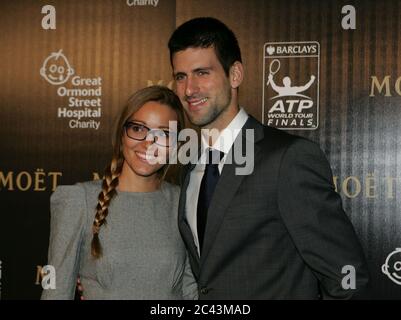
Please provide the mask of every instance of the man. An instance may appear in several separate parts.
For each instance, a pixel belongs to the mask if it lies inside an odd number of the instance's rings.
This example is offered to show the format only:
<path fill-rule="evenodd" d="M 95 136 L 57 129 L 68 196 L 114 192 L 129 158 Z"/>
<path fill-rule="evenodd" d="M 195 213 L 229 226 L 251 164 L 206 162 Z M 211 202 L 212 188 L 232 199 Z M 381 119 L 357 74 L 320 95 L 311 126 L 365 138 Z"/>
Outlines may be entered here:
<path fill-rule="evenodd" d="M 326 158 L 317 145 L 307 140 L 261 124 L 238 106 L 238 89 L 243 80 L 244 74 L 239 45 L 234 34 L 221 22 L 213 18 L 196 18 L 183 24 L 175 30 L 168 43 L 173 71 L 179 96 L 191 123 L 203 129 L 216 129 L 221 133 L 215 140 L 207 136 L 202 138 L 201 159 L 216 157 L 212 152 L 217 153 L 217 164 L 206 165 L 199 161 L 186 167 L 183 178 L 179 209 L 179 229 L 189 252 L 192 269 L 198 282 L 200 299 L 293 299 L 350 298 L 363 289 L 369 280 L 364 255 L 353 228 L 342 208 L 341 199 L 334 189 L 332 182 L 332 174 Z M 233 155 L 236 146 L 252 142 L 252 154 L 245 156 L 254 160 L 253 172 L 247 175 L 237 175 L 239 166 Z M 355 289 L 343 288 L 342 281 L 345 276 L 342 272 L 344 266 L 352 266 L 355 270 Z M 252 130 L 254 139 L 250 140 L 245 134 L 246 130 Z"/>

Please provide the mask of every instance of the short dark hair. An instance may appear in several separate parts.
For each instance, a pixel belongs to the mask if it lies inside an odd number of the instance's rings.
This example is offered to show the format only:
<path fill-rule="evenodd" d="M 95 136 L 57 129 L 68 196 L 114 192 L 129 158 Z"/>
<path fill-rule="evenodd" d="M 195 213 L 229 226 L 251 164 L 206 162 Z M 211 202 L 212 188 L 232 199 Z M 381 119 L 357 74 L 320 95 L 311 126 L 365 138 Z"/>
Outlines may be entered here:
<path fill-rule="evenodd" d="M 240 48 L 236 37 L 232 31 L 223 23 L 217 19 L 210 17 L 199 17 L 188 21 L 179 26 L 172 35 L 168 43 L 168 47 L 170 52 L 170 60 L 171 64 L 174 53 L 190 48 L 207 48 L 212 47 L 215 49 L 216 55 L 222 66 L 227 76 L 228 76 L 230 67 L 237 61 L 242 62 Z"/>

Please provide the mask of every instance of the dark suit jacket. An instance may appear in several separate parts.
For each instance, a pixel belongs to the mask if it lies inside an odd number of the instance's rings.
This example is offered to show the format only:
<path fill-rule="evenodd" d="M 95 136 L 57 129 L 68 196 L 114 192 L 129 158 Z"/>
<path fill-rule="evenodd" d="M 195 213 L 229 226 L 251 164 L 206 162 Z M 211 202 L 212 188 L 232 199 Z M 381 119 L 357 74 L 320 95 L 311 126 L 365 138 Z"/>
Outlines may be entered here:
<path fill-rule="evenodd" d="M 331 169 L 324 155 L 318 146 L 310 141 L 261 124 L 250 116 L 243 129 L 250 129 L 254 129 L 254 172 L 249 175 L 235 175 L 236 164 L 225 164 L 210 204 L 202 254 L 198 257 L 191 230 L 186 220 L 186 194 L 191 171 L 195 165 L 189 165 L 184 172 L 179 207 L 178 223 L 180 231 L 189 252 L 192 269 L 199 285 L 199 299 L 307 299 L 330 298 L 351 298 L 355 293 L 364 288 L 369 278 L 363 251 L 352 226 L 342 207 L 341 197 L 334 190 Z M 342 289 L 342 280 L 347 274 L 342 274 L 342 268 L 347 265 L 352 265 L 356 271 L 356 289 Z M 233 144 L 238 143 L 241 138 L 244 146 L 245 137 L 244 130 Z"/>

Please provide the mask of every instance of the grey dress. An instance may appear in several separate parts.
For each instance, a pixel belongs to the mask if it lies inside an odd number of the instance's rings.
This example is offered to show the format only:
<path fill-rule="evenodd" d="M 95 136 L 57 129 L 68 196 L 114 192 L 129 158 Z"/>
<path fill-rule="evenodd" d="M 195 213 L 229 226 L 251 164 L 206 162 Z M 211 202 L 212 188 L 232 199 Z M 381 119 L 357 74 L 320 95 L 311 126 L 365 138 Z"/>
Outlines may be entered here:
<path fill-rule="evenodd" d="M 99 236 L 103 251 L 103 256 L 97 260 L 92 258 L 91 253 L 92 227 L 98 195 L 101 189 L 101 181 L 92 181 L 69 186 L 59 186 L 51 197 L 51 226 L 48 263 L 56 268 L 56 289 L 43 290 L 42 299 L 73 299 L 78 275 L 80 276 L 85 299 L 197 299 L 197 285 L 190 268 L 185 248 L 178 230 L 177 221 L 179 190 L 177 186 L 164 182 L 158 191 L 144 193 L 118 192 L 110 203 L 107 224 L 101 227 Z"/>

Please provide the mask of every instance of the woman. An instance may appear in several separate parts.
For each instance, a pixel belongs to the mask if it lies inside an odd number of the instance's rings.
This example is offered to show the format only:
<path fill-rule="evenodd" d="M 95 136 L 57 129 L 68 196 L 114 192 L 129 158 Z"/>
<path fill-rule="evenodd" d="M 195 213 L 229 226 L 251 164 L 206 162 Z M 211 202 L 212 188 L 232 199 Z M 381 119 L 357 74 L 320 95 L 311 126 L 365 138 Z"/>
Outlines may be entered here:
<path fill-rule="evenodd" d="M 59 186 L 51 197 L 51 228 L 48 264 L 54 266 L 56 271 L 56 289 L 43 290 L 42 299 L 73 299 L 78 275 L 84 289 L 85 299 L 197 299 L 197 287 L 190 268 L 185 248 L 180 236 L 177 225 L 177 219 L 179 191 L 178 187 L 163 181 L 167 168 L 168 155 L 176 149 L 177 133 L 169 128 L 169 121 L 176 121 L 178 130 L 183 127 L 183 119 L 182 106 L 177 96 L 170 90 L 164 87 L 152 86 L 138 91 L 130 98 L 119 119 L 113 142 L 113 157 L 106 169 L 103 181 L 79 183 L 73 186 Z"/>

